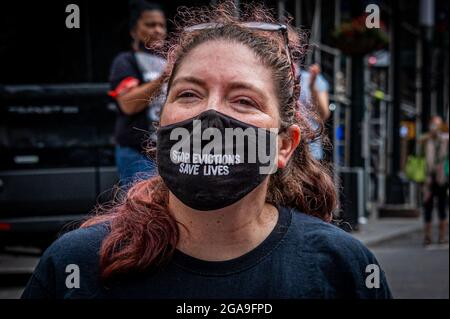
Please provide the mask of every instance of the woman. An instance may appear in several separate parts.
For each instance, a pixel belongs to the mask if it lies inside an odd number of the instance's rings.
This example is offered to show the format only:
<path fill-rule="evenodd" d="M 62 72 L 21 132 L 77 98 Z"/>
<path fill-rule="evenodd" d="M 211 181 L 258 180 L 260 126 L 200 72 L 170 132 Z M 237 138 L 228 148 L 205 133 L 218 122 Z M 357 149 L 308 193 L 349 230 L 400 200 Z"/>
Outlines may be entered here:
<path fill-rule="evenodd" d="M 327 169 L 311 157 L 305 135 L 310 134 L 304 115 L 296 112 L 299 90 L 285 31 L 261 6 L 241 15 L 250 23 L 236 20 L 232 6 L 226 3 L 213 10 L 179 12 L 184 25 L 168 56 L 171 69 L 168 80 L 168 96 L 162 111 L 158 135 L 157 152 L 159 176 L 136 183 L 121 201 L 105 214 L 89 219 L 81 229 L 65 234 L 46 251 L 23 294 L 24 298 L 348 298 L 390 298 L 390 294 L 384 274 L 381 270 L 374 287 L 367 283 L 366 270 L 369 265 L 378 267 L 376 259 L 363 245 L 330 223 L 337 204 L 334 186 Z M 80 271 L 80 289 L 70 289 L 65 286 L 67 264 L 76 264 Z M 206 150 L 218 135 L 219 145 L 225 133 L 225 152 L 213 155 Z M 227 132 L 246 132 L 244 156 L 238 151 L 242 145 L 233 138 L 227 141 Z M 275 151 L 266 158 L 260 154 L 251 160 L 251 149 L 264 150 L 275 145 Z M 195 136 L 214 135 L 214 139 L 200 145 L 201 158 Z M 298 54 L 299 47 L 290 47 Z M 186 150 L 179 153 L 178 146 Z"/>
<path fill-rule="evenodd" d="M 159 114 L 163 101 L 164 94 L 157 95 L 149 102 L 151 96 L 156 92 L 160 85 L 161 76 L 164 70 L 166 62 L 164 58 L 156 51 L 163 46 L 166 35 L 166 21 L 163 11 L 158 5 L 149 3 L 144 0 L 132 0 L 130 4 L 130 34 L 133 40 L 131 51 L 120 53 L 113 61 L 110 73 L 111 95 L 116 101 L 118 111 L 115 129 L 116 151 L 116 162 L 121 184 L 126 186 L 140 178 L 143 179 L 156 174 L 156 165 L 149 157 L 145 155 L 146 141 L 149 137 L 154 140 L 154 122 L 159 120 Z"/>
<path fill-rule="evenodd" d="M 444 244 L 448 243 L 447 236 L 447 215 L 446 211 L 448 201 L 447 197 L 448 179 L 445 173 L 445 162 L 448 157 L 448 142 L 449 138 L 447 133 L 442 132 L 443 122 L 441 117 L 437 116 L 433 116 L 430 121 L 429 132 L 424 135 L 420 141 L 423 144 L 426 156 L 427 177 L 424 184 L 423 193 L 424 219 L 425 223 L 424 232 L 424 245 L 428 245 L 432 243 L 432 216 L 434 205 L 434 199 L 437 198 L 438 202 L 439 226 L 439 231 L 438 244 Z"/>

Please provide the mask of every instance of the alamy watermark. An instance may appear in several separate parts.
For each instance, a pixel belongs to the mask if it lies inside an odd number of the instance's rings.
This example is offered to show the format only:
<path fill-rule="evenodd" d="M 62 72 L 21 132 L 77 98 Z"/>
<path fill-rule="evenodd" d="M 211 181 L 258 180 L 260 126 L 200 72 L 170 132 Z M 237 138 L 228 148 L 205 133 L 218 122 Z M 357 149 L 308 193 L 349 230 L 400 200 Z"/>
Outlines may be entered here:
<path fill-rule="evenodd" d="M 370 29 L 376 28 L 380 28 L 380 9 L 378 5 L 374 4 L 370 4 L 366 7 L 365 12 L 369 15 L 367 15 L 365 23 L 367 28 Z"/>
<path fill-rule="evenodd" d="M 376 289 L 380 288 L 380 268 L 378 265 L 374 264 L 370 264 L 366 266 L 365 272 L 369 274 L 366 278 L 365 283 L 367 288 L 371 289 L 376 288 Z"/>
<path fill-rule="evenodd" d="M 79 29 L 80 27 L 80 9 L 78 5 L 74 4 L 70 4 L 66 6 L 65 11 L 65 12 L 70 14 L 66 17 L 65 24 L 68 29 L 70 29 L 74 28 Z"/>
<path fill-rule="evenodd" d="M 68 274 L 65 281 L 65 284 L 68 289 L 79 288 L 80 288 L 80 269 L 78 265 L 74 264 L 70 264 L 66 266 L 65 271 Z"/>

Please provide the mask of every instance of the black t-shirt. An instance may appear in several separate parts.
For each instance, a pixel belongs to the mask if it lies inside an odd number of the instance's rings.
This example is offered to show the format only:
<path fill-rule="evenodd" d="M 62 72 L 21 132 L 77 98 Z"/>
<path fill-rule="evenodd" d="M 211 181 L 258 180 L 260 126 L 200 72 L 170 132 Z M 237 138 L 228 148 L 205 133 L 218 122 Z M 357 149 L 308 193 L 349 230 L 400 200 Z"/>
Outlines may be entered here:
<path fill-rule="evenodd" d="M 371 252 L 357 240 L 340 229 L 317 218 L 300 213 L 294 209 L 280 208 L 278 222 L 274 229 L 264 241 L 254 249 L 240 257 L 228 261 L 212 262 L 196 259 L 177 250 L 171 261 L 163 268 L 156 272 L 150 272 L 132 276 L 124 276 L 105 287 L 99 281 L 98 255 L 102 240 L 108 234 L 108 226 L 101 224 L 73 231 L 64 235 L 49 247 L 42 257 L 21 298 L 170 298 L 218 298 L 222 299 L 237 298 L 392 298 L 383 270 L 379 270 L 379 287 L 367 288 L 366 283 L 367 278 L 371 273 L 366 271 L 368 265 L 379 265 Z M 67 266 L 73 264 L 78 266 L 80 275 L 79 288 L 67 288 L 65 282 L 68 275 L 65 271 Z"/>
<path fill-rule="evenodd" d="M 118 145 L 132 147 L 140 151 L 143 149 L 143 142 L 145 141 L 146 137 L 145 131 L 147 131 L 149 127 L 149 122 L 147 118 L 145 109 L 133 115 L 128 115 L 123 112 L 117 104 L 117 117 L 115 127 L 115 140 Z M 122 52 L 114 60 L 111 67 L 110 76 L 109 80 L 111 89 L 114 91 L 121 81 L 128 77 L 132 77 L 138 79 L 141 84 L 143 81 L 143 77 L 137 65 L 133 52 Z"/>

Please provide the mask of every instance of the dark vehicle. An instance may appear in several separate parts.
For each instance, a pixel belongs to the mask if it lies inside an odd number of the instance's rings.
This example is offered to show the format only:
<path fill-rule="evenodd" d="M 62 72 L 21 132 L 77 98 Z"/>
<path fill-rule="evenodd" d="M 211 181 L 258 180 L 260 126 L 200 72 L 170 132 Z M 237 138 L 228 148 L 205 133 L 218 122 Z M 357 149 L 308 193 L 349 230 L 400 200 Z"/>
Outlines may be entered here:
<path fill-rule="evenodd" d="M 43 246 L 54 240 L 56 235 L 62 231 L 67 224 L 76 224 L 91 211 L 96 203 L 110 199 L 110 192 L 117 181 L 114 157 L 113 130 L 115 115 L 115 107 L 107 96 L 108 84 L 81 84 L 10 86 L 0 87 L 0 247 L 12 243 L 22 243 Z"/>
<path fill-rule="evenodd" d="M 104 201 L 110 197 L 109 191 L 117 180 L 115 167 L 113 138 L 115 115 L 115 107 L 107 95 L 109 70 L 114 57 L 120 52 L 129 50 L 131 41 L 128 26 L 128 1 L 119 1 L 113 5 L 107 1 L 83 1 L 76 2 L 80 9 L 80 28 L 67 28 L 66 23 L 68 1 L 26 1 L 8 3 L 8 7 L 0 11 L 1 44 L 0 49 L 0 138 L 0 248 L 10 242 L 18 240 L 26 244 L 48 243 L 68 223 L 79 220 L 91 211 L 97 201 Z M 173 17 L 178 7 L 187 3 L 182 0 L 164 2 L 167 17 Z M 189 1 L 189 5 L 206 5 L 210 0 Z"/>

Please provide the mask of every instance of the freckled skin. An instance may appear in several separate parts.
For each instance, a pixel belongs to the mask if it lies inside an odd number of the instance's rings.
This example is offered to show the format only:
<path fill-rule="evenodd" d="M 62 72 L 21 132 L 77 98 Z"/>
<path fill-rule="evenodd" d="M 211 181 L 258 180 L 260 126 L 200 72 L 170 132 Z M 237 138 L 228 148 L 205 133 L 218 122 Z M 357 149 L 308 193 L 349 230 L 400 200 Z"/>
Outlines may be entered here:
<path fill-rule="evenodd" d="M 214 40 L 199 45 L 187 54 L 173 78 L 166 102 L 163 108 L 160 119 L 160 125 L 165 126 L 191 118 L 205 111 L 212 109 L 252 125 L 263 128 L 279 128 L 280 120 L 278 99 L 272 77 L 272 70 L 263 64 L 253 51 L 244 45 L 236 42 L 224 40 Z M 279 151 L 278 160 L 278 167 L 282 169 L 293 152 L 292 143 L 292 137 L 297 146 L 300 139 L 300 129 L 294 125 L 289 128 L 290 137 L 279 135 L 278 140 Z M 180 81 L 188 78 L 195 78 L 203 83 L 200 85 L 190 80 Z M 238 83 L 242 83 L 251 88 L 235 87 Z"/>
<path fill-rule="evenodd" d="M 168 96 L 167 102 L 161 115 L 161 126 L 167 125 L 185 120 L 212 108 L 218 111 L 247 123 L 264 128 L 274 128 L 279 126 L 279 109 L 270 69 L 263 66 L 252 51 L 244 45 L 226 41 L 212 41 L 200 45 L 191 51 L 184 60 L 174 78 L 173 82 L 179 78 L 190 76 L 198 78 L 206 82 L 207 86 L 202 88 L 190 83 L 185 83 L 171 87 Z M 226 87 L 232 82 L 244 82 L 256 87 L 259 91 L 264 92 L 264 96 L 250 90 L 230 90 Z M 187 104 L 175 96 L 184 90 L 193 90 L 199 95 Z M 238 104 L 239 98 L 248 98 L 260 101 L 260 108 Z M 236 66 L 230 69 L 230 65 Z M 197 64 L 196 61 L 203 61 Z"/>

